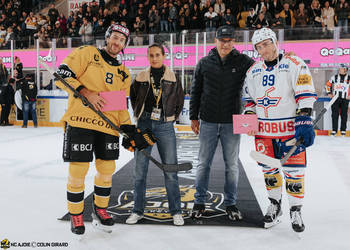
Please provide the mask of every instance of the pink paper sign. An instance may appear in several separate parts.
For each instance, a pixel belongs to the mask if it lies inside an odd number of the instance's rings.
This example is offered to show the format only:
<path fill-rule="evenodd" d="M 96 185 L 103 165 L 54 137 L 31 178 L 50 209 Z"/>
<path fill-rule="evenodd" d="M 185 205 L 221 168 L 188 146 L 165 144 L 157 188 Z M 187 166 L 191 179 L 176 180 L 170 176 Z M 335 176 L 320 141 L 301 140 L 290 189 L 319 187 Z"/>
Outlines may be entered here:
<path fill-rule="evenodd" d="M 253 130 L 258 131 L 258 120 L 257 115 L 251 114 L 247 115 L 233 115 L 233 133 L 236 134 L 247 134 L 248 132 Z"/>
<path fill-rule="evenodd" d="M 99 94 L 102 98 L 106 100 L 106 104 L 104 106 L 101 110 L 103 112 L 108 111 L 127 110 L 126 97 L 125 91 L 110 91 L 108 92 L 100 92 Z"/>

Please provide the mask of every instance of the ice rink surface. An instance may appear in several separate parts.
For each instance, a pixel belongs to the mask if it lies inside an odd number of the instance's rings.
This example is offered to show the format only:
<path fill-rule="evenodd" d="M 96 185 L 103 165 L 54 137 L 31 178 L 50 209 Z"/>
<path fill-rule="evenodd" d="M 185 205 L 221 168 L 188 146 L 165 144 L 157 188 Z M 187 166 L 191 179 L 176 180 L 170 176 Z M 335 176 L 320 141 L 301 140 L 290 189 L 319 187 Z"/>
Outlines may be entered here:
<path fill-rule="evenodd" d="M 43 127 L 35 129 L 31 127 L 24 129 L 14 125 L 14 127 L 0 127 L 0 212 L 0 241 L 6 238 L 11 242 L 30 242 L 43 243 L 62 242 L 67 243 L 69 247 L 36 247 L 40 249 L 87 249 L 102 250 L 117 249 L 130 250 L 134 249 L 171 250 L 213 250 L 232 249 L 243 250 L 247 249 L 256 250 L 264 249 L 275 250 L 350 250 L 350 138 L 318 136 L 314 145 L 307 151 L 308 166 L 306 173 L 306 195 L 302 212 L 306 229 L 300 240 L 292 230 L 289 219 L 288 201 L 284 196 L 282 223 L 271 229 L 232 227 L 188 226 L 179 227 L 160 225 L 115 225 L 112 234 L 94 231 L 90 223 L 86 223 L 86 231 L 84 240 L 80 242 L 73 239 L 69 223 L 56 220 L 66 213 L 66 188 L 67 164 L 61 160 L 63 132 L 61 128 Z M 253 138 L 242 136 L 240 157 L 263 212 L 265 213 L 268 203 L 261 170 L 249 156 L 249 152 L 253 149 Z M 92 166 L 86 178 L 85 196 L 93 191 L 94 166 Z M 118 170 L 132 158 L 133 154 L 122 149 L 121 159 L 117 161 Z M 11 249 L 27 249 L 32 247 L 10 248 Z"/>

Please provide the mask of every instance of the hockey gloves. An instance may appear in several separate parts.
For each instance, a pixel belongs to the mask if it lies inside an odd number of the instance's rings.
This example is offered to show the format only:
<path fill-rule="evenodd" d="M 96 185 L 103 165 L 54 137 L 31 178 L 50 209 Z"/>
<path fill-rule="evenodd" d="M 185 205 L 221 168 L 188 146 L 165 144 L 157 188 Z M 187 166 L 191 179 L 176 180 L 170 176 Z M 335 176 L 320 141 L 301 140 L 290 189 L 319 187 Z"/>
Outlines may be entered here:
<path fill-rule="evenodd" d="M 311 146 L 314 142 L 315 134 L 311 117 L 309 116 L 297 116 L 295 119 L 295 137 L 297 140 L 301 139 L 303 140 L 302 144 L 306 147 L 307 147 Z"/>
<path fill-rule="evenodd" d="M 142 132 L 133 125 L 121 125 L 120 127 L 128 136 L 128 138 L 124 137 L 123 139 L 122 146 L 128 150 L 132 152 L 136 150 L 134 149 L 142 150 L 146 148 L 155 144 L 156 140 L 152 133 L 149 129 L 147 129 L 143 131 Z"/>

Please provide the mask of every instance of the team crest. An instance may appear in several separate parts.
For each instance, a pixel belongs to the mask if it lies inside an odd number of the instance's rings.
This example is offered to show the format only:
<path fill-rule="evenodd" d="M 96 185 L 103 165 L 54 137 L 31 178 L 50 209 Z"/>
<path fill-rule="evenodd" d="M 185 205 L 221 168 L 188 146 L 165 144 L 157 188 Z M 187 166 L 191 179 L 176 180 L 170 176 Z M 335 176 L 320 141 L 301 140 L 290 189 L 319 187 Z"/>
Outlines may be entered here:
<path fill-rule="evenodd" d="M 257 98 L 257 105 L 258 107 L 262 107 L 264 110 L 265 118 L 268 118 L 268 109 L 271 107 L 276 107 L 280 101 L 281 99 L 281 97 L 274 97 L 270 96 L 270 91 L 271 93 L 274 89 L 275 91 L 275 87 L 271 87 L 270 89 L 266 90 L 264 96 Z"/>

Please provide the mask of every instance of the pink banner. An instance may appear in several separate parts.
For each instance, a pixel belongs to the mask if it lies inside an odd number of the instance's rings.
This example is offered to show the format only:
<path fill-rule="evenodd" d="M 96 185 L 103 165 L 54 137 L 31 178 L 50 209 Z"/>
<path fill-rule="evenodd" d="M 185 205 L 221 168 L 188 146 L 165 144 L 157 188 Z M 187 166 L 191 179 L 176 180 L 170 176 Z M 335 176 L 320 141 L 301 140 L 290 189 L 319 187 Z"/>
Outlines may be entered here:
<path fill-rule="evenodd" d="M 309 42 L 287 42 L 282 45 L 280 49 L 287 51 L 292 51 L 308 63 L 309 67 L 334 67 L 341 63 L 348 65 L 350 65 L 350 42 L 346 41 L 338 42 L 338 48 L 335 52 L 334 47 L 335 43 L 331 41 L 329 42 L 311 41 Z M 125 50 L 125 53 L 122 58 L 126 66 L 136 68 L 134 67 L 142 68 L 149 65 L 147 58 L 147 47 L 130 47 Z M 55 58 L 49 50 L 40 50 L 40 56 L 50 65 L 54 60 L 58 66 L 71 51 L 67 49 L 57 49 Z M 13 56 L 19 56 L 25 68 L 36 68 L 36 50 L 23 50 L 21 51 L 15 51 Z M 196 46 L 184 46 L 184 66 L 190 66 L 194 67 L 196 64 Z M 237 44 L 234 47 L 241 52 L 244 53 L 257 60 L 258 58 L 257 53 L 253 50 L 251 45 Z M 179 68 L 182 64 L 182 46 L 174 46 L 173 49 L 174 66 Z M 10 68 L 11 55 L 10 51 L 0 51 L 0 57 L 2 57 L 6 67 Z M 199 55 L 198 59 L 202 58 L 204 47 L 199 45 L 198 50 Z M 166 48 L 166 64 L 170 66 L 170 55 Z M 213 46 L 214 45 L 211 45 L 206 47 L 206 55 Z"/>

